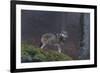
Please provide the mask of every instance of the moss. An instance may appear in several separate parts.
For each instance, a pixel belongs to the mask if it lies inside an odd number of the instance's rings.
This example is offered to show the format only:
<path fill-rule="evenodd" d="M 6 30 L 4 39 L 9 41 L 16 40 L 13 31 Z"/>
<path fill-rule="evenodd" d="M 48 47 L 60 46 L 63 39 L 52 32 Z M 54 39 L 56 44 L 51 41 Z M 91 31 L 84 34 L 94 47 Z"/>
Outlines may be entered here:
<path fill-rule="evenodd" d="M 24 62 L 38 62 L 51 61 L 59 61 L 72 60 L 72 58 L 67 55 L 63 54 L 64 53 L 59 53 L 55 51 L 52 50 L 46 51 L 40 48 L 38 48 L 33 45 L 25 43 L 22 43 L 21 48 L 21 61 Z"/>

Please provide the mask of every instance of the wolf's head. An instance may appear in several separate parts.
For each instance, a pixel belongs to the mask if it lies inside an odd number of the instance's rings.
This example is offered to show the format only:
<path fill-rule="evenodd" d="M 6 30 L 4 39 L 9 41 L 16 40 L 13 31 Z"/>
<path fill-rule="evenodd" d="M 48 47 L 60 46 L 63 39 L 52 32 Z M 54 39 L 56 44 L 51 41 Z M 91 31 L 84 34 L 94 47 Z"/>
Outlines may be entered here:
<path fill-rule="evenodd" d="M 60 34 L 60 36 L 64 38 L 65 39 L 69 38 L 68 37 L 68 35 L 67 31 L 62 31 Z"/>
<path fill-rule="evenodd" d="M 58 37 L 59 42 L 64 42 L 68 37 L 68 35 L 67 31 L 62 31 L 62 32 L 57 34 L 57 39 Z"/>

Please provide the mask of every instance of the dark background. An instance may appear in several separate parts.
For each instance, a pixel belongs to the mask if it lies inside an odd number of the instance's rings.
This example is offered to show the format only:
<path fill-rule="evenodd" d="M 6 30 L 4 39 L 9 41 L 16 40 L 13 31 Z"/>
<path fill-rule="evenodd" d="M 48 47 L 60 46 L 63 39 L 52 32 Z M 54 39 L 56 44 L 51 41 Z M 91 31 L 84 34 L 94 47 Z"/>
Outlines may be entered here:
<path fill-rule="evenodd" d="M 68 33 L 68 37 L 64 46 L 63 47 L 63 53 L 68 54 L 68 55 L 74 57 L 72 58 L 77 59 L 79 54 L 80 45 L 80 41 L 82 37 L 81 38 L 82 34 L 82 27 L 81 22 L 80 18 L 81 20 L 81 14 L 83 13 L 67 12 L 56 12 L 46 11 L 42 11 L 26 10 L 21 10 L 21 39 L 22 41 L 26 41 L 34 43 L 36 47 L 37 46 L 40 47 L 41 41 L 40 43 L 41 36 L 45 33 L 59 33 L 63 30 L 66 30 Z"/>

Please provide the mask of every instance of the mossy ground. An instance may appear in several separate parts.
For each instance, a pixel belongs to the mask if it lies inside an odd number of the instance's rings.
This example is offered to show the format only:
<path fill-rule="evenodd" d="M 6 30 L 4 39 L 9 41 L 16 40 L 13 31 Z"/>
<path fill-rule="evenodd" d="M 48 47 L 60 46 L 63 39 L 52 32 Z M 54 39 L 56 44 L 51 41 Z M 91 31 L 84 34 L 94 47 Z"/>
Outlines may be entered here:
<path fill-rule="evenodd" d="M 66 55 L 62 53 L 60 53 L 56 51 L 51 50 L 47 51 L 44 51 L 46 50 L 33 46 L 35 45 L 24 43 L 22 43 L 21 46 L 21 61 L 22 63 L 25 62 L 23 63 L 28 62 L 40 62 L 53 61 L 65 61 L 72 60 L 72 58 L 67 55 Z"/>

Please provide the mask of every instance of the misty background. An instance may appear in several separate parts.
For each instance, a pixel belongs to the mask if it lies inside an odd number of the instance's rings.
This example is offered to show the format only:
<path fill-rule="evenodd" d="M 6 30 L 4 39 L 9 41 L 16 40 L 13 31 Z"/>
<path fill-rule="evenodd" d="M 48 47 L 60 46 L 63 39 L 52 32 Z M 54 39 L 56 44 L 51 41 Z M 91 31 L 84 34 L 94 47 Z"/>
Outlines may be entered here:
<path fill-rule="evenodd" d="M 81 48 L 80 48 L 83 37 L 84 31 L 83 32 L 84 27 L 83 29 L 84 18 L 83 18 L 86 13 L 82 14 L 84 13 L 67 12 L 60 12 L 48 11 L 44 11 L 28 10 L 21 10 L 21 41 L 23 41 L 32 42 L 35 46 L 40 47 L 41 42 L 40 39 L 41 41 L 41 36 L 46 33 L 55 33 L 53 34 L 59 33 L 63 30 L 67 31 L 68 33 L 68 37 L 63 47 L 63 53 L 67 54 L 75 59 L 77 59 L 80 53 L 79 52 Z M 89 18 L 85 18 L 87 21 L 87 19 L 89 20 Z M 88 39 L 86 42 L 89 41 Z M 88 21 L 88 22 L 86 24 L 90 22 Z M 89 36 L 88 33 L 87 35 Z"/>

